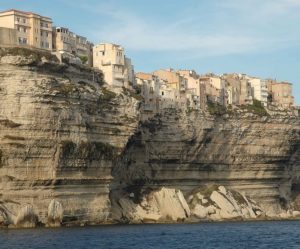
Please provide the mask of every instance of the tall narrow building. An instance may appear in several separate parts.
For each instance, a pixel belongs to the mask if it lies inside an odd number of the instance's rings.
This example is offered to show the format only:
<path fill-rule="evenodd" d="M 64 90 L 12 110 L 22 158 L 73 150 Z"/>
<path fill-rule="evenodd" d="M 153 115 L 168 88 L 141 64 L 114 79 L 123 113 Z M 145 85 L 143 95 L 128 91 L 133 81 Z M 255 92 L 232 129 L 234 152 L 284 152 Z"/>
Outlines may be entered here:
<path fill-rule="evenodd" d="M 132 82 L 134 73 L 133 66 L 131 63 L 130 59 L 125 56 L 125 52 L 123 47 L 119 45 L 115 44 L 107 43 L 102 43 L 93 47 L 93 66 L 98 68 L 103 71 L 105 81 L 110 85 L 117 87 L 127 87 L 134 82 Z"/>

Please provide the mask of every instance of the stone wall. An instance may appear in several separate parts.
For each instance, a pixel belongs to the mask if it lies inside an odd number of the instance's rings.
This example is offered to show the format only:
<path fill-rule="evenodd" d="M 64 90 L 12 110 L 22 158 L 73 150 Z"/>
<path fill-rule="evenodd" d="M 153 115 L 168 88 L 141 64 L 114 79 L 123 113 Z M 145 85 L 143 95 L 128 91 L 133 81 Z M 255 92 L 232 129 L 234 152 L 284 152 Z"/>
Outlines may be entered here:
<path fill-rule="evenodd" d="M 17 34 L 15 29 L 11 29 L 2 27 L 0 27 L 0 46 L 13 46 L 18 44 L 17 38 Z"/>

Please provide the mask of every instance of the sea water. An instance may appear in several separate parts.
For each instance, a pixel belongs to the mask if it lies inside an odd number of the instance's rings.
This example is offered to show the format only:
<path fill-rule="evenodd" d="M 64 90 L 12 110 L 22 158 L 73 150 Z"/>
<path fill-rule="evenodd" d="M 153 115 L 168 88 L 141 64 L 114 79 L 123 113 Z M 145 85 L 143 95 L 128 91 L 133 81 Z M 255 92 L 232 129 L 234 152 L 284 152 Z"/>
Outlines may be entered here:
<path fill-rule="evenodd" d="M 221 249 L 234 248 L 238 249 L 245 248 L 283 248 L 281 249 L 295 248 L 300 249 L 300 221 L 287 221 L 281 222 L 268 221 L 266 222 L 233 222 L 211 223 L 185 224 L 125 225 L 112 225 L 89 227 L 48 229 L 43 228 L 31 229 L 10 229 L 0 230 L 0 248 L 11 249 L 19 248 L 26 249 L 39 248 L 48 249 L 52 248 L 65 249 L 78 249 L 101 248 L 115 249 L 124 248 L 144 249 L 157 248 L 161 249 L 170 248 L 178 248 L 182 249 L 193 248 L 223 248 Z"/>

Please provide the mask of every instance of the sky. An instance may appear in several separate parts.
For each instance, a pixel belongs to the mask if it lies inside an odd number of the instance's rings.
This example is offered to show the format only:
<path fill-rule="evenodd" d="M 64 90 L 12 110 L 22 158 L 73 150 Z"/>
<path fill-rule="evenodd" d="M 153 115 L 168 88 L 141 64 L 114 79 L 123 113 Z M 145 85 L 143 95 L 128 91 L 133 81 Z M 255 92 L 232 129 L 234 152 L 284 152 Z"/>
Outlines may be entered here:
<path fill-rule="evenodd" d="M 39 0 L 0 0 L 0 10 L 15 9 L 34 12 L 52 18 L 54 25 L 67 27 L 74 32 L 87 38 L 94 43 L 110 42 L 122 45 L 125 49 L 126 56 L 131 58 L 137 72 L 141 71 L 150 72 L 162 68 L 187 69 L 195 69 L 199 74 L 211 72 L 219 74 L 236 72 L 264 78 L 269 78 L 293 83 L 293 89 L 297 104 L 300 105 L 300 0 L 157 0 L 53 0 L 49 1 Z"/>

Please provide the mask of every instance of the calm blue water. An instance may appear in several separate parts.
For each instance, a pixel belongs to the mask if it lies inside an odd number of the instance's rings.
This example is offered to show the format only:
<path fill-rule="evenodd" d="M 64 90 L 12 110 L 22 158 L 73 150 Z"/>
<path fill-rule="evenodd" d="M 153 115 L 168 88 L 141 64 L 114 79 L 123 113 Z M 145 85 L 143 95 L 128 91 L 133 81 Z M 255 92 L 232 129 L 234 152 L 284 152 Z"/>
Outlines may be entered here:
<path fill-rule="evenodd" d="M 221 249 L 234 248 L 238 249 L 245 248 L 282 248 L 286 249 L 291 248 L 300 248 L 300 221 L 290 221 L 288 222 L 277 222 L 217 223 L 188 224 L 170 225 L 132 225 L 104 226 L 77 228 L 41 229 L 17 230 L 0 230 L 0 248 L 10 249 L 11 248 L 23 248 L 21 249 L 33 248 L 50 249 L 48 248 L 70 249 L 109 248 L 113 249 L 120 248 L 136 248 L 140 249 L 157 248 L 163 249 L 168 248 L 178 248 L 182 249 L 193 248 L 223 248 Z"/>

